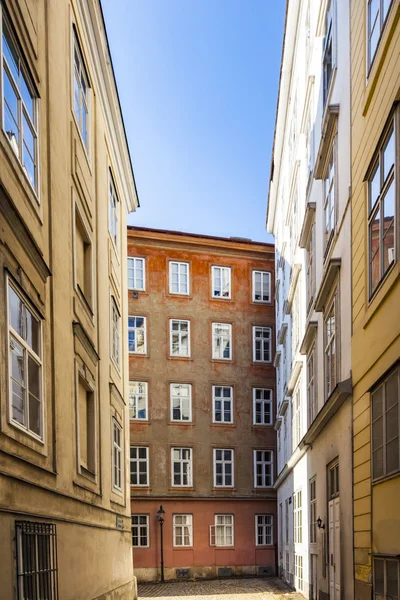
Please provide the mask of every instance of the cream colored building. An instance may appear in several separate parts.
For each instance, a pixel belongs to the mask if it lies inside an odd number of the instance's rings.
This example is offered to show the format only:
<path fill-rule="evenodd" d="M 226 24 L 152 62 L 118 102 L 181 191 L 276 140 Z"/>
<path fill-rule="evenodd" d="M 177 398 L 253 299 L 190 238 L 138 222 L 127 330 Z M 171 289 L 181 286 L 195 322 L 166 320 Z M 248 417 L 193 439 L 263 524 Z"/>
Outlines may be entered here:
<path fill-rule="evenodd" d="M 352 330 L 354 449 L 354 529 L 355 599 L 379 598 L 383 600 L 400 597 L 400 450 L 399 446 L 400 428 L 399 408 L 400 396 L 400 321 L 399 317 L 400 283 L 399 215 L 400 211 L 400 115 L 399 111 L 400 85 L 399 49 L 400 45 L 400 1 L 353 2 L 351 14 L 352 129 Z"/>
<path fill-rule="evenodd" d="M 0 153 L 0 336 L 1 360 L 0 383 L 0 598 L 79 600 L 134 597 L 128 475 L 129 418 L 126 405 L 128 376 L 127 329 L 126 216 L 138 206 L 138 201 L 101 9 L 99 0 L 6 1 L 1 4 L 2 62 Z"/>
<path fill-rule="evenodd" d="M 311 600 L 353 600 L 352 475 L 351 325 L 351 224 L 350 201 L 351 186 L 350 135 L 350 25 L 349 2 L 345 0 L 288 0 L 268 204 L 267 227 L 276 239 L 276 310 L 277 352 L 275 358 L 277 373 L 278 476 L 275 485 L 278 491 L 278 558 L 281 577 Z"/>

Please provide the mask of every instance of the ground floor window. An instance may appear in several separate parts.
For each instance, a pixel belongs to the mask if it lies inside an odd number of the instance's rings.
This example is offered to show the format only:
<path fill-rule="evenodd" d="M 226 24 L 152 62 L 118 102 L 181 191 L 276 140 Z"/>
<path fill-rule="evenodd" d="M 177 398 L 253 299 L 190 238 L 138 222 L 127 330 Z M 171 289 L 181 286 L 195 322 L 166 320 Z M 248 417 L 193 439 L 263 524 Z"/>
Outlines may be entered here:
<path fill-rule="evenodd" d="M 295 554 L 295 586 L 299 591 L 303 591 L 303 558 L 301 555 Z"/>
<path fill-rule="evenodd" d="M 58 600 L 58 577 L 57 554 L 56 526 L 52 524 L 24 521 L 16 521 L 16 531 L 17 553 L 16 559 L 17 565 L 17 577 L 18 599 L 23 600 L 32 600 L 37 599 Z"/>
<path fill-rule="evenodd" d="M 192 514 L 181 514 L 179 515 L 174 515 L 173 519 L 174 541 L 174 546 L 180 547 L 185 546 L 191 547 L 193 545 L 192 538 Z"/>
<path fill-rule="evenodd" d="M 400 587 L 399 560 L 387 558 L 374 558 L 373 563 L 374 569 L 373 592 L 374 592 L 373 599 L 376 600 L 398 600 L 400 597 Z"/>
<path fill-rule="evenodd" d="M 132 547 L 149 547 L 149 515 L 140 515 L 136 514 L 131 516 L 132 526 Z"/>
<path fill-rule="evenodd" d="M 256 515 L 256 545 L 271 545 L 273 542 L 273 515 Z"/>
<path fill-rule="evenodd" d="M 233 546 L 234 542 L 234 516 L 230 515 L 217 514 L 215 517 L 215 546 Z"/>

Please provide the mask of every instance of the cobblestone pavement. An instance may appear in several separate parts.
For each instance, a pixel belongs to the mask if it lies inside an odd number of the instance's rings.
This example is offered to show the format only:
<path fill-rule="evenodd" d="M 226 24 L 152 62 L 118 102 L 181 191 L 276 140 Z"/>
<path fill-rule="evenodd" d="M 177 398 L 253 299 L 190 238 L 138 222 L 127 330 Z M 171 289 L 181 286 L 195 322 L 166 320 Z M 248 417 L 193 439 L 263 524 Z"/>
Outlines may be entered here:
<path fill-rule="evenodd" d="M 156 598 L 160 600 L 173 598 L 177 600 L 286 600 L 304 600 L 304 597 L 300 594 L 292 592 L 283 582 L 278 579 L 257 579 L 236 579 L 208 581 L 188 582 L 173 582 L 162 584 L 140 584 L 138 590 L 140 600 L 147 598 L 151 599 Z"/>

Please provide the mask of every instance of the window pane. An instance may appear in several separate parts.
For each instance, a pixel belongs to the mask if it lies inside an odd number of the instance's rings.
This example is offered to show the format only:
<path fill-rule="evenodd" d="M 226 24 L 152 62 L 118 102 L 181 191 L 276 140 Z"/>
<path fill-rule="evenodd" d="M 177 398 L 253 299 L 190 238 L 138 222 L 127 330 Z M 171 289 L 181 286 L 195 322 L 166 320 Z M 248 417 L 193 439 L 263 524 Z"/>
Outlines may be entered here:
<path fill-rule="evenodd" d="M 31 394 L 29 394 L 29 430 L 38 435 L 40 435 L 41 411 L 41 406 L 39 400 Z"/>
<path fill-rule="evenodd" d="M 387 596 L 388 600 L 397 600 L 399 596 L 398 597 L 399 592 L 398 569 L 398 561 L 388 560 L 386 563 L 386 569 L 387 591 Z"/>
<path fill-rule="evenodd" d="M 384 561 L 375 559 L 374 562 L 374 589 L 375 593 L 378 593 L 383 595 L 384 591 Z"/>
<path fill-rule="evenodd" d="M 372 417 L 373 421 L 374 421 L 383 414 L 383 389 L 381 385 L 372 395 Z"/>
<path fill-rule="evenodd" d="M 395 154 L 395 139 L 394 132 L 393 129 L 383 151 L 383 161 L 384 181 L 385 181 L 391 169 L 394 164 Z"/>
<path fill-rule="evenodd" d="M 392 182 L 384 198 L 383 205 L 384 203 L 384 216 L 383 231 L 384 241 L 383 245 L 384 259 L 384 271 L 395 261 L 394 234 L 394 182 Z"/>
<path fill-rule="evenodd" d="M 380 272 L 380 210 L 378 210 L 375 215 L 370 225 L 370 230 L 369 234 L 370 242 L 370 259 L 371 263 L 370 268 L 371 288 L 371 292 L 373 292 L 380 280 L 381 275 Z"/>
<path fill-rule="evenodd" d="M 19 297 L 9 285 L 9 321 L 13 329 L 22 337 L 24 337 L 23 316 L 23 306 L 21 301 Z"/>
<path fill-rule="evenodd" d="M 380 168 L 378 163 L 370 181 L 369 188 L 369 206 L 370 212 L 375 204 L 380 192 Z"/>
<path fill-rule="evenodd" d="M 19 60 L 8 30 L 8 29 L 3 22 L 3 52 L 9 68 L 15 81 L 18 82 L 19 76 Z"/>

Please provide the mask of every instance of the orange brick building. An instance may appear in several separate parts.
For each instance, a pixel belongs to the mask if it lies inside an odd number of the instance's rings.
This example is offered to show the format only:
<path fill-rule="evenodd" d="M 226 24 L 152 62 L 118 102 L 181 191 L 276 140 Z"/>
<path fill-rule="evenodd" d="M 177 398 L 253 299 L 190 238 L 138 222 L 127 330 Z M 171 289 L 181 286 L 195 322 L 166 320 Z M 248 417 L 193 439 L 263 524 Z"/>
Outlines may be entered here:
<path fill-rule="evenodd" d="M 276 471 L 275 395 L 274 342 L 274 245 L 237 238 L 222 238 L 143 228 L 128 227 L 128 245 L 130 416 L 130 461 L 133 557 L 135 572 L 139 580 L 154 580 L 160 577 L 160 527 L 156 514 L 162 504 L 164 511 L 164 571 L 166 579 L 246 574 L 272 574 L 275 570 L 276 522 L 276 493 L 273 487 Z"/>

